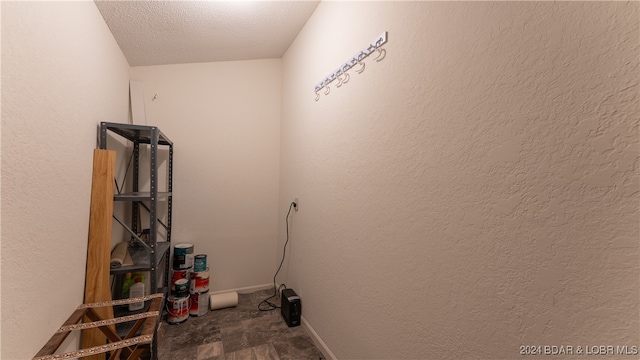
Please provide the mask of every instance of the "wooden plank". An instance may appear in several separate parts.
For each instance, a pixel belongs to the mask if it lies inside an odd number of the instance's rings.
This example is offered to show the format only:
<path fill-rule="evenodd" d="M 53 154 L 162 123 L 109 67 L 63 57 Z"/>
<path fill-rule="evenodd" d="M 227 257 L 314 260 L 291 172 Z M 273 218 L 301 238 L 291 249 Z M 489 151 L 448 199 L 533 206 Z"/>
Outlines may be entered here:
<path fill-rule="evenodd" d="M 88 242 L 84 303 L 95 302 L 112 301 L 109 279 L 110 273 L 110 256 L 114 186 L 116 152 L 108 150 L 95 149 L 94 153 Z M 82 348 L 88 348 L 106 344 L 107 339 L 104 333 L 98 329 L 90 329 L 82 331 Z M 105 307 L 95 310 L 102 319 L 113 318 L 113 308 Z M 87 356 L 83 359 L 98 360 L 106 360 L 106 354 Z"/>
<path fill-rule="evenodd" d="M 115 331 L 115 330 L 108 326 L 101 326 L 97 328 L 105 334 L 108 339 L 112 341 L 110 342 L 115 342 L 123 340 L 119 337 Z M 90 308 L 92 309 L 87 309 L 86 314 L 87 317 L 92 321 L 96 321 L 104 320 L 99 316 L 95 310 L 96 309 Z"/>
<path fill-rule="evenodd" d="M 70 331 L 59 333 L 55 333 L 50 339 L 36 355 L 35 357 L 37 357 L 54 354 L 54 353 L 67 337 L 70 333 Z M 76 309 L 63 325 L 64 326 L 77 324 L 81 320 L 84 315 L 85 311 L 84 309 Z"/>
<path fill-rule="evenodd" d="M 161 316 L 161 311 L 158 318 L 145 318 L 143 329 L 141 334 L 146 335 L 155 334 L 155 330 L 158 324 L 159 317 Z M 163 298 L 156 298 L 151 301 L 150 307 L 148 311 L 160 311 L 160 307 L 163 301 Z"/>
<path fill-rule="evenodd" d="M 146 335 L 144 336 L 140 336 L 130 339 L 120 341 L 91 348 L 72 351 L 59 354 L 47 355 L 39 357 L 34 357 L 33 360 L 50 360 L 71 359 L 75 359 L 81 357 L 85 357 L 89 354 L 93 354 L 104 353 L 126 347 L 130 347 L 136 345 L 141 345 L 152 344 L 153 340 L 153 335 Z"/>
<path fill-rule="evenodd" d="M 139 345 L 137 345 L 132 353 L 127 359 L 128 360 L 138 360 L 142 354 L 142 352 L 145 350 Z"/>
<path fill-rule="evenodd" d="M 130 330 L 125 337 L 125 339 L 131 338 L 135 337 L 136 332 L 139 330 L 143 323 L 144 323 L 145 319 L 141 319 L 136 321 L 136 322 Z M 120 349 L 123 354 L 128 357 L 129 355 L 130 357 L 133 352 L 133 350 L 129 348 L 122 348 L 124 349 Z M 112 357 L 115 359 L 120 359 L 116 356 Z M 143 335 L 145 334 L 140 334 Z"/>

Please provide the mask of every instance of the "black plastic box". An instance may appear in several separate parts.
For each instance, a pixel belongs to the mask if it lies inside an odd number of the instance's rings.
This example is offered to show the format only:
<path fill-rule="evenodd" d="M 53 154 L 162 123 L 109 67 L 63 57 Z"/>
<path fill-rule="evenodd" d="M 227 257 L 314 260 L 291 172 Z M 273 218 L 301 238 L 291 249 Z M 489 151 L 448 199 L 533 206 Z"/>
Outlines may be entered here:
<path fill-rule="evenodd" d="M 300 297 L 291 289 L 283 289 L 281 296 L 281 312 L 282 316 L 289 327 L 299 326 L 301 317 L 301 304 Z"/>

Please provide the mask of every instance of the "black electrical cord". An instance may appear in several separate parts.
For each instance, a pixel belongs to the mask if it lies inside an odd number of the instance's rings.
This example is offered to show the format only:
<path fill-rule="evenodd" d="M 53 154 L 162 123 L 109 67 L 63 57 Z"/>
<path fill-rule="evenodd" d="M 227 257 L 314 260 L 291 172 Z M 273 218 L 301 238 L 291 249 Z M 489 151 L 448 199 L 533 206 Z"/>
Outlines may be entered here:
<path fill-rule="evenodd" d="M 274 294 L 271 296 L 265 299 L 260 303 L 258 305 L 258 309 L 261 311 L 271 311 L 281 307 L 269 301 L 271 299 L 277 296 L 278 293 L 283 286 L 286 290 L 286 285 L 282 284 L 276 289 L 276 278 L 282 266 L 285 259 L 286 251 L 286 247 L 288 243 L 289 239 L 289 230 L 288 219 L 292 208 L 298 207 L 296 203 L 292 202 L 287 213 L 285 221 L 286 225 L 286 240 L 283 249 L 283 254 L 282 259 L 278 268 L 273 278 L 274 290 Z M 269 307 L 263 308 L 261 304 L 265 304 Z"/>

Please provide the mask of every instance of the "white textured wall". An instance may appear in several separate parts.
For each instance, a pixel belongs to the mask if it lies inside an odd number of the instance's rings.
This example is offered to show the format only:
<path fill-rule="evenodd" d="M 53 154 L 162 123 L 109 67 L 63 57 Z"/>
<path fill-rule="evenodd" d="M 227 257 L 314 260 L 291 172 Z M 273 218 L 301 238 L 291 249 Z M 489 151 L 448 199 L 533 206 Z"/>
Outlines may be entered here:
<path fill-rule="evenodd" d="M 186 242 L 195 244 L 195 252 L 207 254 L 212 276 L 211 290 L 215 291 L 269 284 L 273 279 L 278 213 L 279 156 L 279 135 L 281 92 L 281 59 L 265 60 L 136 67 L 131 67 L 131 79 L 143 82 L 147 123 L 157 125 L 174 143 L 174 170 L 172 243 Z"/>
<path fill-rule="evenodd" d="M 304 316 L 338 358 L 517 359 L 520 345 L 639 345 L 638 158 L 638 62 L 639 54 L 638 3 L 562 3 L 322 2 L 283 58 L 283 99 L 281 135 L 280 247 L 284 239 L 284 215 L 289 202 L 300 196 L 300 211 L 294 214 L 288 276 L 278 277 L 302 296 Z M 352 73 L 349 83 L 314 102 L 313 85 L 384 30 L 389 30 L 386 59 L 379 63 L 369 59 L 363 74 Z"/>
<path fill-rule="evenodd" d="M 2 247 L 2 341 L 1 358 L 6 359 L 26 359 L 34 356 L 54 332 L 83 300 L 84 289 L 93 150 L 96 146 L 97 126 L 100 121 L 126 122 L 128 118 L 128 65 L 94 3 L 86 2 L 2 2 L 2 221 L 1 225 Z"/>

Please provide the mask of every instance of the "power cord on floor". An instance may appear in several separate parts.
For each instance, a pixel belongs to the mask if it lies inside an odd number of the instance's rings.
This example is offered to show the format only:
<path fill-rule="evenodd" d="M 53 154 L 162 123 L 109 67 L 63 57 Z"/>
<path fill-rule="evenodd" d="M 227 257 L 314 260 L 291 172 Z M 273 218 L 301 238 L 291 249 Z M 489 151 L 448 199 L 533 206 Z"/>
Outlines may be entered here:
<path fill-rule="evenodd" d="M 276 278 L 282 266 L 285 259 L 286 251 L 286 247 L 288 243 L 289 239 L 289 228 L 288 221 L 290 213 L 292 208 L 296 208 L 297 204 L 294 202 L 292 202 L 287 213 L 285 221 L 286 227 L 286 240 L 283 249 L 283 254 L 282 259 L 278 268 L 273 278 L 274 291 L 273 295 L 265 299 L 260 303 L 258 305 L 258 309 L 261 311 L 271 311 L 281 307 L 268 300 L 277 297 L 280 293 L 280 289 L 282 288 L 286 289 L 287 288 L 285 284 L 281 284 L 280 286 L 276 288 Z M 261 305 L 266 304 L 266 309 Z"/>

